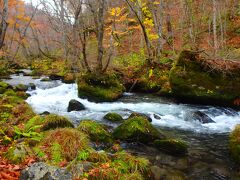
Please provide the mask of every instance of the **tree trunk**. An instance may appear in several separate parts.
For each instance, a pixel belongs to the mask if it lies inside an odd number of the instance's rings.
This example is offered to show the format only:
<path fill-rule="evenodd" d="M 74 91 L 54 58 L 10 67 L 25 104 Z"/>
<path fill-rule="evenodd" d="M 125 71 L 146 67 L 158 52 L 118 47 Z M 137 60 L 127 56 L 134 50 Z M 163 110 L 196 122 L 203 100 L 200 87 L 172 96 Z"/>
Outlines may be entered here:
<path fill-rule="evenodd" d="M 103 68 L 102 59 L 103 61 L 103 45 L 104 29 L 104 12 L 105 0 L 99 0 L 99 5 L 98 16 L 97 33 L 98 49 L 97 63 L 96 72 L 98 73 L 102 72 Z"/>
<path fill-rule="evenodd" d="M 4 0 L 3 3 L 3 8 L 2 17 L 2 21 L 0 27 L 0 51 L 3 48 L 4 44 L 5 37 L 8 25 L 7 21 L 8 17 L 8 0 Z"/>
<path fill-rule="evenodd" d="M 217 4 L 216 0 L 213 0 L 213 38 L 214 52 L 214 56 L 216 56 L 218 48 L 217 35 Z"/>

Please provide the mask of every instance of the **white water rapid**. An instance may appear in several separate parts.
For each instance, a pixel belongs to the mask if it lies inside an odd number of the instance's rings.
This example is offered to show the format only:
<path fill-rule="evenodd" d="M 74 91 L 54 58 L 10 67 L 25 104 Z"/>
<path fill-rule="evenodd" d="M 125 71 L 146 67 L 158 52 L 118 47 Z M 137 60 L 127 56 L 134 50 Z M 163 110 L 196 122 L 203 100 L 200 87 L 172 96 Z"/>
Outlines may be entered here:
<path fill-rule="evenodd" d="M 37 88 L 35 91 L 28 91 L 32 95 L 26 100 L 33 108 L 37 113 L 41 113 L 45 111 L 62 115 L 68 116 L 76 122 L 76 124 L 82 119 L 89 119 L 102 120 L 103 116 L 108 112 L 116 112 L 121 114 L 126 119 L 133 111 L 143 113 L 150 115 L 153 120 L 153 124 L 157 126 L 181 129 L 193 131 L 203 133 L 224 133 L 229 132 L 233 129 L 236 124 L 240 124 L 240 113 L 234 116 L 230 116 L 224 113 L 221 108 L 209 106 L 197 106 L 185 104 L 177 104 L 166 102 L 162 102 L 160 97 L 156 97 L 151 100 L 151 98 L 143 100 L 141 96 L 139 96 L 132 94 L 126 94 L 127 99 L 111 103 L 96 103 L 90 102 L 85 99 L 78 98 L 77 93 L 77 84 L 56 84 L 59 86 L 55 87 L 46 89 Z M 217 123 L 213 123 L 201 124 L 200 122 L 193 120 L 186 120 L 185 116 L 186 112 L 191 111 L 196 111 L 198 110 L 203 111 Z M 67 112 L 68 103 L 71 99 L 75 99 L 82 103 L 87 109 L 83 111 L 77 112 Z M 154 118 L 154 114 L 159 116 L 162 118 L 159 120 Z"/>

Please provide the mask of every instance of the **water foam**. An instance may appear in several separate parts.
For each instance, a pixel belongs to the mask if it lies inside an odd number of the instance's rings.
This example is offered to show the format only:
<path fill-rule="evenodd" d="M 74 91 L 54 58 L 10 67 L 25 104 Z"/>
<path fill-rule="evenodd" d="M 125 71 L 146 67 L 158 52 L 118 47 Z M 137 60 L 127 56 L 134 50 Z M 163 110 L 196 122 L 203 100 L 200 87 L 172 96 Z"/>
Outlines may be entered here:
<path fill-rule="evenodd" d="M 77 84 L 62 84 L 58 86 L 48 89 L 42 89 L 38 88 L 34 91 L 30 91 L 31 97 L 28 98 L 27 101 L 33 108 L 37 113 L 41 113 L 45 111 L 49 111 L 50 112 L 68 116 L 77 121 L 88 118 L 92 118 L 98 120 L 102 120 L 102 118 L 106 113 L 111 111 L 118 112 L 126 118 L 132 111 L 149 114 L 153 120 L 153 124 L 157 126 L 175 128 L 205 133 L 222 133 L 229 132 L 233 129 L 235 125 L 240 123 L 240 114 L 236 116 L 229 116 L 223 113 L 223 112 L 217 115 L 210 112 L 217 109 L 220 113 L 221 111 L 214 107 L 204 106 L 195 106 L 184 104 L 157 103 L 154 100 L 154 103 L 148 102 L 141 102 L 141 99 L 139 98 L 138 102 L 131 102 L 131 98 L 127 97 L 129 102 L 123 102 L 119 101 L 111 103 L 94 103 L 87 100 L 78 98 L 77 93 Z M 200 124 L 202 123 L 195 121 L 188 121 L 184 120 L 184 114 L 188 111 L 195 111 L 197 110 L 207 110 L 207 114 L 217 123 Z M 77 112 L 72 112 L 68 113 L 67 110 L 68 103 L 71 99 L 75 99 L 82 103 L 88 110 Z M 161 119 L 159 120 L 154 118 L 154 114 L 160 115 Z M 133 96 L 133 94 L 128 94 L 125 96 Z"/>

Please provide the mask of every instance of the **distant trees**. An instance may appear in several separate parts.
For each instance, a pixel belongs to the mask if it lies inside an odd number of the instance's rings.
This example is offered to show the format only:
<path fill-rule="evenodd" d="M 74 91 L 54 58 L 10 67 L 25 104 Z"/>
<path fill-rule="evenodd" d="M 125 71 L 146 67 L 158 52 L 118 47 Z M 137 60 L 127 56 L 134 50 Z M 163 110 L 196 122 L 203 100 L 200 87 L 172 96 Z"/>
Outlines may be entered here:
<path fill-rule="evenodd" d="M 75 71 L 82 69 L 90 72 L 93 71 L 100 73 L 106 71 L 114 57 L 126 54 L 144 52 L 147 62 L 151 64 L 158 61 L 169 54 L 174 54 L 182 49 L 205 50 L 211 55 L 218 56 L 222 51 L 226 50 L 230 30 L 234 23 L 233 19 L 239 16 L 239 0 L 206 0 L 202 1 L 182 0 L 114 0 L 116 1 L 106 0 L 40 0 L 42 6 L 34 7 L 30 5 L 25 5 L 22 0 L 2 0 L 0 4 L 1 8 L 0 41 L 0 49 L 6 44 L 5 49 L 13 59 L 18 57 L 43 56 L 53 59 L 64 59 L 67 65 Z"/>

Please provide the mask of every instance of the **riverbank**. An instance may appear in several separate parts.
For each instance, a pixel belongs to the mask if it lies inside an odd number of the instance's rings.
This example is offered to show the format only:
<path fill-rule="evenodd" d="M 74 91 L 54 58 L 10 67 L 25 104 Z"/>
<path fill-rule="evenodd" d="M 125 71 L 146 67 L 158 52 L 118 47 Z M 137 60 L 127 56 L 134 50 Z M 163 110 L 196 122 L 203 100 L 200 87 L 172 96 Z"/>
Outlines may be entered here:
<path fill-rule="evenodd" d="M 45 111 L 69 117 L 76 127 L 82 119 L 94 119 L 98 122 L 102 123 L 113 128 L 120 124 L 106 121 L 102 117 L 109 112 L 116 112 L 122 115 L 123 118 L 127 118 L 132 112 L 141 112 L 146 114 L 151 117 L 155 126 L 172 138 L 178 138 L 184 140 L 189 145 L 187 157 L 176 157 L 162 152 L 156 149 L 140 143 L 120 143 L 120 147 L 134 154 L 145 157 L 151 161 L 152 165 L 152 171 L 167 177 L 190 178 L 196 179 L 199 177 L 211 178 L 218 177 L 223 177 L 226 179 L 234 177 L 238 177 L 238 167 L 231 158 L 228 152 L 228 134 L 233 129 L 234 123 L 238 124 L 240 120 L 238 116 L 230 116 L 225 109 L 219 107 L 196 105 L 178 104 L 173 100 L 171 101 L 167 98 L 156 98 L 156 96 L 129 94 L 125 94 L 123 98 L 113 103 L 93 103 L 77 97 L 77 86 L 74 84 L 63 84 L 59 81 L 55 81 L 43 82 L 37 79 L 32 81 L 37 85 L 36 90 L 28 91 L 31 95 L 26 101 L 33 107 L 35 112 L 40 113 Z M 212 123 L 202 124 L 196 121 L 189 121 L 183 118 L 184 112 L 192 111 L 199 110 L 204 112 L 213 119 L 217 123 Z M 75 112 L 67 112 L 68 103 L 70 99 L 75 99 L 81 102 L 86 108 L 86 110 Z M 12 82 L 27 82 L 25 78 L 30 78 L 23 76 L 13 76 Z M 161 119 L 157 119 L 158 115 Z"/>

